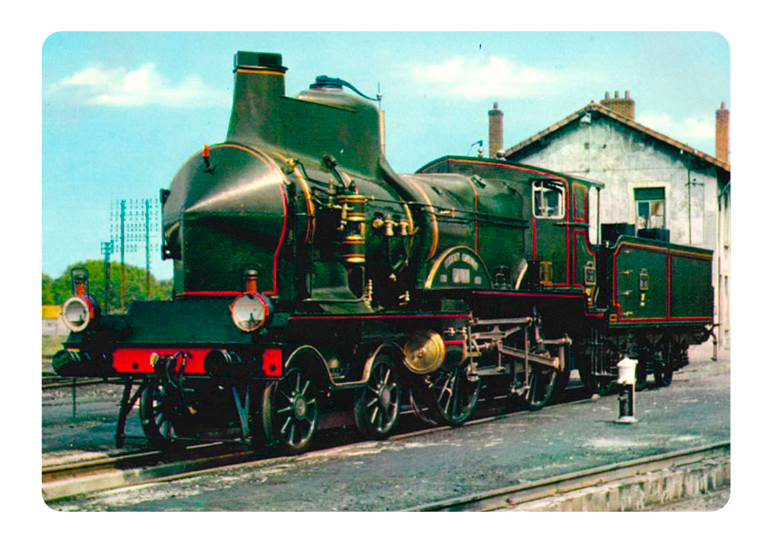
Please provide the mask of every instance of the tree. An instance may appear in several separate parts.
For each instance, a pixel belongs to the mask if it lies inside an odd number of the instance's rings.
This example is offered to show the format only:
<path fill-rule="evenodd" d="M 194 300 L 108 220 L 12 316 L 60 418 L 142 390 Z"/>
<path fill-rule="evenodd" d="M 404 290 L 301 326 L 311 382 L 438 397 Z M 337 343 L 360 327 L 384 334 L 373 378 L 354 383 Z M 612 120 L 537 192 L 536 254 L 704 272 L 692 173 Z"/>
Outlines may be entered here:
<path fill-rule="evenodd" d="M 104 309 L 105 305 L 104 294 L 104 263 L 100 260 L 89 260 L 70 265 L 60 277 L 53 279 L 45 273 L 42 274 L 42 304 L 47 305 L 61 305 L 72 295 L 71 272 L 73 268 L 82 267 L 88 271 L 90 293 Z M 125 273 L 126 282 L 125 287 L 126 309 L 134 300 L 146 300 L 146 269 L 126 264 Z M 110 290 L 109 295 L 111 312 L 119 311 L 121 306 L 120 297 L 121 265 L 112 263 L 110 267 Z M 151 275 L 151 299 L 170 299 L 172 290 L 172 280 L 159 281 Z"/>
<path fill-rule="evenodd" d="M 51 277 L 44 273 L 42 273 L 42 305 L 55 305 L 55 297 L 53 289 L 54 280 Z"/>

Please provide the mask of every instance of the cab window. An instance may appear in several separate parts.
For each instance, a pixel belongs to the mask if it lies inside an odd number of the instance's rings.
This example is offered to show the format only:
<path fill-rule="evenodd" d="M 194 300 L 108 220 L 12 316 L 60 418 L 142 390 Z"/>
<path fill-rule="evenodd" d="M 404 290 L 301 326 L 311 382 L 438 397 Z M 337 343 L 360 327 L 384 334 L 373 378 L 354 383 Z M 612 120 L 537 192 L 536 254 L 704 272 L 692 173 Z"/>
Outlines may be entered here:
<path fill-rule="evenodd" d="M 537 219 L 548 218 L 556 219 L 564 217 L 564 213 L 565 191 L 563 186 L 548 181 L 536 180 L 533 183 L 533 214 Z"/>

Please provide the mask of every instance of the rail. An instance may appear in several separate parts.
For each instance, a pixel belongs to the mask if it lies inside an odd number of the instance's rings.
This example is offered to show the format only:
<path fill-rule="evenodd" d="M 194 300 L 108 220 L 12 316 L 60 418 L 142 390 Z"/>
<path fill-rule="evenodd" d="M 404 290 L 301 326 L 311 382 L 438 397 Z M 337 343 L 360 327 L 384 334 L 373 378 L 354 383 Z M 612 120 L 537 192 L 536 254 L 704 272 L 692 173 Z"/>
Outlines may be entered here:
<path fill-rule="evenodd" d="M 492 511 L 508 509 L 538 500 L 566 495 L 568 493 L 615 483 L 649 473 L 675 469 L 684 466 L 696 464 L 720 456 L 729 455 L 730 442 L 726 441 L 701 447 L 646 457 L 579 471 L 531 482 L 436 502 L 407 509 L 413 512 L 442 511 Z"/>
<path fill-rule="evenodd" d="M 46 466 L 42 470 L 42 491 L 44 500 L 48 502 L 81 494 L 124 487 L 174 477 L 197 473 L 209 469 L 253 460 L 255 455 L 252 451 L 234 450 L 222 442 L 193 445 L 173 450 L 154 450 L 123 454 L 110 457 Z"/>

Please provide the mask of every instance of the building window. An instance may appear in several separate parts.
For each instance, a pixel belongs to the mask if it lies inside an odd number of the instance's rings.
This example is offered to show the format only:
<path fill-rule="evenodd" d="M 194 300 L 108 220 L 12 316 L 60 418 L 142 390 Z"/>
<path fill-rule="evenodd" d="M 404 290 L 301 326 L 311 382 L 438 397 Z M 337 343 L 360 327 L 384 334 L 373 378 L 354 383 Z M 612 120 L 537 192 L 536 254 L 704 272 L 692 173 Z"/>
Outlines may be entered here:
<path fill-rule="evenodd" d="M 656 188 L 635 188 L 634 193 L 636 204 L 636 225 L 637 229 L 665 228 L 665 188 L 660 187 Z"/>
<path fill-rule="evenodd" d="M 536 218 L 564 218 L 564 210 L 565 192 L 563 187 L 550 182 L 539 180 L 533 181 L 533 213 Z"/>

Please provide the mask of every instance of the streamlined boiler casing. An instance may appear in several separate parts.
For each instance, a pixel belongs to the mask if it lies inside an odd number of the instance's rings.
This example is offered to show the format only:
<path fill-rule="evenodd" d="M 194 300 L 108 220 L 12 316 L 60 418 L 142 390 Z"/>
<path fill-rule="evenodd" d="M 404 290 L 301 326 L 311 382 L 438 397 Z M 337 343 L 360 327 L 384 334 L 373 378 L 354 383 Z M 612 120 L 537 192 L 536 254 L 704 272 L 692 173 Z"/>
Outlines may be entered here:
<path fill-rule="evenodd" d="M 240 292 L 244 290 L 243 273 L 250 268 L 257 272 L 262 292 L 277 293 L 279 258 L 288 231 L 289 209 L 285 175 L 270 157 L 250 147 L 228 142 L 208 147 L 208 167 L 199 152 L 184 165 L 171 184 L 163 210 L 163 227 L 166 256 L 174 260 L 174 291 L 178 293 L 211 292 Z"/>

